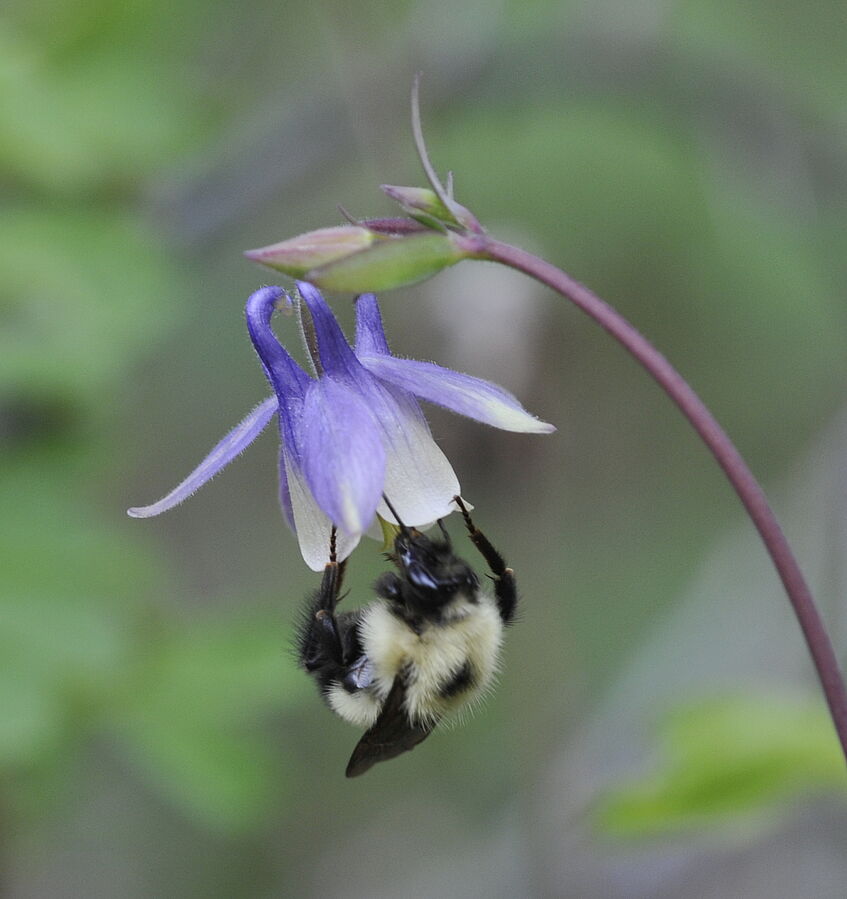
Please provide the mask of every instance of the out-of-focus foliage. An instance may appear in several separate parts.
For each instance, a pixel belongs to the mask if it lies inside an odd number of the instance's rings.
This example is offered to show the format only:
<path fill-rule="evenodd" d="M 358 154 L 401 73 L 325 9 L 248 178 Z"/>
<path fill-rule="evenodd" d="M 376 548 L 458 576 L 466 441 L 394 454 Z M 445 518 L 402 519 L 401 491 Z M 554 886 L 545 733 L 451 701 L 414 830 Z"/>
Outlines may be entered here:
<path fill-rule="evenodd" d="M 39 204 L 10 206 L 0 221 L 0 269 L 3 273 L 4 327 L 0 339 L 0 392 L 88 407 L 114 400 L 110 388 L 149 342 L 174 323 L 179 311 L 173 300 L 181 291 L 175 272 L 156 237 L 123 211 L 109 209 L 77 210 L 70 205 L 48 210 Z"/>
<path fill-rule="evenodd" d="M 163 5 L 38 4 L 41 15 L 22 8 L 19 20 L 0 20 L 0 187 L 6 197 L 0 217 L 0 503 L 0 655 L 0 764 L 3 808 L 24 818 L 55 808 L 86 744 L 94 737 L 117 741 L 157 788 L 206 825 L 219 830 L 254 825 L 283 789 L 259 721 L 297 696 L 276 618 L 260 612 L 191 627 L 167 598 L 176 592 L 172 576 L 146 545 L 115 525 L 123 511 L 111 496 L 105 511 L 96 504 L 97 486 L 115 470 L 119 418 L 133 367 L 184 315 L 187 293 L 172 252 L 152 220 L 139 212 L 145 178 L 211 136 L 208 113 L 192 105 L 191 70 L 175 42 L 167 53 L 158 37 Z M 151 77 L 149 50 L 158 52 L 156 77 Z"/>
<path fill-rule="evenodd" d="M 246 619 L 226 619 L 189 630 L 182 626 L 159 639 L 132 670 L 118 695 L 114 712 L 118 730 L 142 769 L 188 812 L 216 831 L 255 826 L 276 803 L 286 785 L 283 768 L 256 723 L 263 717 L 300 698 L 304 684 L 285 653 L 280 651 L 281 639 L 278 625 L 273 619 L 255 614 Z"/>
<path fill-rule="evenodd" d="M 663 722 L 660 731 L 662 757 L 654 774 L 616 789 L 607 796 L 596 812 L 598 826 L 610 835 L 621 838 L 644 837 L 697 828 L 719 828 L 725 834 L 751 833 L 774 826 L 769 816 L 775 804 L 805 791 L 845 793 L 844 760 L 829 717 L 821 703 L 800 702 L 767 694 L 759 697 L 727 696 L 678 709 Z"/>
<path fill-rule="evenodd" d="M 121 15 L 95 16 L 74 40 L 61 33 L 60 4 L 53 4 L 49 34 L 35 35 L 25 25 L 0 30 L 0 123 L 0 165 L 21 183 L 65 198 L 82 198 L 114 191 L 132 191 L 142 177 L 175 151 L 184 148 L 192 135 L 192 112 L 186 90 L 178 89 L 177 71 L 163 59 L 159 79 L 149 78 L 149 60 L 142 45 L 131 54 L 122 38 L 125 28 L 143 27 L 144 22 L 120 21 Z M 152 7 L 143 16 L 150 24 Z M 66 16 L 74 7 L 67 4 Z"/>

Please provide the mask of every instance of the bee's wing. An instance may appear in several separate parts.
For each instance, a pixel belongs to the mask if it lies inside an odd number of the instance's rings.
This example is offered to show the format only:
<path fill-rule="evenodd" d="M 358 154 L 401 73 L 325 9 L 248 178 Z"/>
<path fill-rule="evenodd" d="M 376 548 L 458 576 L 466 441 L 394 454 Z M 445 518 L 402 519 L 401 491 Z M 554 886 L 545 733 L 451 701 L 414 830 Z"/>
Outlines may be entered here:
<path fill-rule="evenodd" d="M 434 729 L 436 722 L 428 724 L 411 724 L 404 710 L 405 686 L 402 677 L 398 675 L 375 723 L 363 736 L 354 750 L 346 770 L 346 777 L 355 777 L 365 773 L 377 762 L 389 760 L 412 749 L 425 739 Z"/>

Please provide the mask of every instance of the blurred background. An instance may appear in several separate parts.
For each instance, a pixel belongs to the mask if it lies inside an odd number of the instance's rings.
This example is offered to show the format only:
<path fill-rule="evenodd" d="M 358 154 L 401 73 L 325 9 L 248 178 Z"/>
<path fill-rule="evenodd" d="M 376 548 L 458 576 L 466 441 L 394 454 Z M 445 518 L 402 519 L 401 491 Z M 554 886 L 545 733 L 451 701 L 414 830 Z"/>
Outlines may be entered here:
<path fill-rule="evenodd" d="M 424 127 L 436 167 L 455 170 L 457 195 L 496 234 L 560 264 L 619 308 L 680 368 L 715 412 L 763 482 L 808 574 L 843 658 L 847 649 L 844 548 L 847 531 L 847 228 L 847 20 L 837 0 L 557 0 L 244 1 L 10 0 L 0 14 L 0 892 L 13 897 L 728 897 L 843 897 L 847 803 L 844 770 L 803 643 L 764 551 L 717 467 L 670 403 L 625 354 L 577 311 L 525 278 L 483 263 L 465 263 L 422 285 L 384 296 L 383 313 L 394 351 L 499 381 L 560 430 L 550 438 L 503 434 L 435 410 L 430 421 L 484 527 L 518 572 L 523 616 L 509 634 L 499 689 L 467 725 L 438 733 L 416 751 L 349 783 L 342 774 L 358 734 L 324 708 L 288 650 L 300 600 L 318 581 L 304 566 L 276 505 L 276 438 L 272 430 L 195 498 L 158 520 L 130 521 L 124 510 L 163 496 L 268 390 L 243 326 L 243 302 L 254 288 L 275 279 L 239 253 L 341 220 L 336 203 L 363 217 L 393 214 L 377 184 L 421 184 L 408 127 L 411 76 L 422 70 Z M 384 562 L 371 542 L 352 557 L 350 602 L 365 599 Z M 350 297 L 330 298 L 346 327 L 353 321 Z"/>

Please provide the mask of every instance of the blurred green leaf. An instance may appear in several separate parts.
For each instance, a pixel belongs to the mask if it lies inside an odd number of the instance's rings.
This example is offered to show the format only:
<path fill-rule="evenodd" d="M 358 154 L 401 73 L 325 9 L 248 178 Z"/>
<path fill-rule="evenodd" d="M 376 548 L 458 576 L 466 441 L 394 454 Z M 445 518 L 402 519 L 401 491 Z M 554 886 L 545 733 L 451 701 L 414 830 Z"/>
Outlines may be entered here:
<path fill-rule="evenodd" d="M 5 710 L 0 719 L 0 764 L 33 767 L 50 754 L 70 734 L 88 730 L 92 712 L 104 705 L 114 682 L 134 655 L 135 634 L 144 595 L 161 593 L 164 578 L 140 546 L 124 539 L 112 529 L 97 524 L 83 509 L 65 480 L 70 470 L 67 457 L 57 455 L 52 471 L 39 454 L 7 462 L 0 477 L 0 508 L 15 510 L 13 515 L 0 517 L 0 657 L 0 702 Z"/>
<path fill-rule="evenodd" d="M 680 284 L 679 300 L 688 310 L 705 368 L 718 351 L 724 364 L 745 373 L 748 387 L 740 395 L 737 383 L 714 376 L 709 395 L 714 406 L 731 411 L 724 424 L 735 434 L 771 432 L 784 426 L 785 408 L 794 408 L 801 421 L 804 413 L 814 420 L 820 415 L 813 402 L 818 396 L 825 404 L 828 391 L 844 375 L 847 352 L 847 318 L 841 292 L 817 243 L 791 218 L 759 206 L 730 180 L 710 187 L 709 235 L 704 236 L 703 250 L 687 259 L 686 284 Z M 755 391 L 756 403 L 748 401 Z"/>
<path fill-rule="evenodd" d="M 28 396 L 45 394 L 88 403 L 131 362 L 131 358 L 173 323 L 180 311 L 181 291 L 162 245 L 139 223 L 121 214 L 46 207 L 30 208 L 20 206 L 5 208 L 0 225 L 0 391 Z"/>
<path fill-rule="evenodd" d="M 278 621 L 256 618 L 209 623 L 174 635 L 152 651 L 127 684 L 116 711 L 118 731 L 148 778 L 187 813 L 215 830 L 236 831 L 256 825 L 277 801 L 282 787 L 275 754 L 266 740 L 254 731 L 257 716 L 285 708 L 300 700 L 305 683 L 287 649 L 284 634 Z"/>
<path fill-rule="evenodd" d="M 500 222 L 524 221 L 551 260 L 593 286 L 639 326 L 661 348 L 672 339 L 678 364 L 722 415 L 724 424 L 738 440 L 784 422 L 786 407 L 796 405 L 799 419 L 820 415 L 808 397 L 827 402 L 829 385 L 844 372 L 847 332 L 843 300 L 824 248 L 807 222 L 778 208 L 740 179 L 731 159 L 715 157 L 712 168 L 704 170 L 701 151 L 674 122 L 648 110 L 607 101 L 602 104 L 531 105 L 505 113 L 502 108 L 480 109 L 453 134 L 429 140 L 461 175 L 462 197 L 492 230 Z M 714 364 L 717 352 L 727 365 L 744 371 L 756 393 L 755 402 Z M 479 164 L 479 149 L 485 147 L 485 165 Z M 508 177 L 509 191 L 502 190 L 502 178 Z"/>
<path fill-rule="evenodd" d="M 283 621 L 258 615 L 252 610 L 249 618 L 204 622 L 174 633 L 152 652 L 139 675 L 144 690 L 133 687 L 134 694 L 126 698 L 135 708 L 143 709 L 155 706 L 159 709 L 190 713 L 193 718 L 222 723 L 238 723 L 250 720 L 260 713 L 284 707 L 298 701 L 303 692 L 303 679 L 288 648 Z"/>
<path fill-rule="evenodd" d="M 0 24 L 0 173 L 41 189 L 64 194 L 80 194 L 122 185 L 134 189 L 140 176 L 186 145 L 186 136 L 191 130 L 192 108 L 176 83 L 149 77 L 149 58 L 139 47 L 133 52 L 108 44 L 92 52 L 53 59 L 44 47 L 28 43 L 21 34 Z"/>
<path fill-rule="evenodd" d="M 236 832 L 251 828 L 261 822 L 278 800 L 280 789 L 276 776 L 275 755 L 265 741 L 257 737 L 194 719 L 188 708 L 170 715 L 162 709 L 151 709 L 149 714 L 138 718 L 123 733 L 130 754 L 138 767 L 159 791 L 202 825 L 216 831 Z"/>
<path fill-rule="evenodd" d="M 544 238 L 546 246 L 567 251 L 567 265 L 580 273 L 608 271 L 612 258 L 617 266 L 640 268 L 651 254 L 668 254 L 704 230 L 706 208 L 694 156 L 669 122 L 626 104 L 561 101 L 546 103 L 542 94 L 534 103 L 513 107 L 476 107 L 456 130 L 444 135 L 430 134 L 427 140 L 460 176 L 461 196 L 487 226 L 493 227 L 498 221 L 523 222 Z M 479 160 L 484 148 L 485 162 Z"/>
<path fill-rule="evenodd" d="M 117 733 L 140 769 L 158 789 L 206 827 L 235 832 L 260 821 L 280 795 L 277 754 L 257 730 L 257 718 L 299 702 L 307 685 L 288 650 L 283 620 L 251 611 L 249 616 L 177 627 L 165 619 L 166 608 L 151 616 L 160 595 L 167 594 L 166 579 L 135 541 L 127 542 L 119 532 L 98 526 L 62 483 L 69 471 L 58 472 L 45 463 L 50 453 L 14 459 L 0 478 L 0 507 L 17 509 L 16 516 L 0 519 L 0 569 L 4 574 L 0 596 L 0 700 L 5 711 L 0 718 L 0 765 L 9 786 L 19 783 L 26 797 L 43 793 L 38 784 L 51 783 L 55 799 L 57 773 L 67 768 L 68 754 L 96 732 Z M 56 454 L 56 463 L 67 462 L 67 454 Z M 27 804 L 11 799 L 17 809 Z"/>
<path fill-rule="evenodd" d="M 765 813 L 778 803 L 808 791 L 835 790 L 847 800 L 843 758 L 827 712 L 820 703 L 763 695 L 722 697 L 684 707 L 669 716 L 659 732 L 664 757 L 656 773 L 610 792 L 596 810 L 596 822 L 609 835 L 625 838 L 654 836 L 669 832 L 721 825 L 750 829 L 766 825 Z"/>
<path fill-rule="evenodd" d="M 823 0 L 810 4 L 800 4 L 787 0 L 750 0 L 742 6 L 731 0 L 676 0 L 668 24 L 675 38 L 683 44 L 683 53 L 695 60 L 698 50 L 731 77 L 745 76 L 759 78 L 751 63 L 757 64 L 760 72 L 767 72 L 782 92 L 796 102 L 812 107 L 839 122 L 843 121 L 845 84 L 847 80 L 847 54 L 843 51 L 847 37 L 847 20 L 841 0 Z"/>
<path fill-rule="evenodd" d="M 4 709 L 0 721 L 0 766 L 6 774 L 10 768 L 25 763 L 29 765 L 41 758 L 46 748 L 55 745 L 61 740 L 64 718 L 59 697 L 49 685 L 19 670 L 6 670 L 0 676 L 0 708 Z M 0 652 L 5 652 L 5 634 L 0 634 Z"/>

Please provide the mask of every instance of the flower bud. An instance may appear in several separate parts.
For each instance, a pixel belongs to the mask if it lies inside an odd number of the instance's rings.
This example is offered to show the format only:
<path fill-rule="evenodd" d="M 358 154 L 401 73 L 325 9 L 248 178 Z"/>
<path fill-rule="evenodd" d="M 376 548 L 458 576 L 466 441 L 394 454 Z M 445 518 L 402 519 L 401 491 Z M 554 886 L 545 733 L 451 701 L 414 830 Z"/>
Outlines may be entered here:
<path fill-rule="evenodd" d="M 371 246 L 379 238 L 369 229 L 352 224 L 315 230 L 267 247 L 245 251 L 244 255 L 252 260 L 297 278 L 305 276 L 307 272 L 359 252 Z"/>
<path fill-rule="evenodd" d="M 449 198 L 449 208 L 434 191 L 427 188 L 408 187 L 389 185 L 380 185 L 383 192 L 392 199 L 399 203 L 402 209 L 414 218 L 431 227 L 441 225 L 456 225 L 477 233 L 481 233 L 481 227 L 475 216 L 465 207 Z"/>
<path fill-rule="evenodd" d="M 313 269 L 303 275 L 303 279 L 321 288 L 334 291 L 365 292 L 376 292 L 412 284 L 430 277 L 442 269 L 472 255 L 464 246 L 460 236 L 450 233 L 428 231 L 406 236 L 379 239 L 366 249 Z"/>

